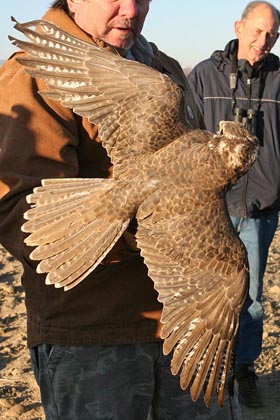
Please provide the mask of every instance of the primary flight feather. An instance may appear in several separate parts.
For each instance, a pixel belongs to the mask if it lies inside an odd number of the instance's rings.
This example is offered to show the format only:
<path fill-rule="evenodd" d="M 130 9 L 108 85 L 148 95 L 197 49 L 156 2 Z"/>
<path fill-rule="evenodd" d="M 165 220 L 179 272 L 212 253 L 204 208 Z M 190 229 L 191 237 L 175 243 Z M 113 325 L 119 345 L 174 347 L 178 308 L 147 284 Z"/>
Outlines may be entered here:
<path fill-rule="evenodd" d="M 75 38 L 49 22 L 38 20 L 21 24 L 16 21 L 15 28 L 24 33 L 29 42 L 10 37 L 13 43 L 27 52 L 26 56 L 17 59 L 33 77 L 43 79 L 46 84 L 46 91 L 40 93 L 73 109 L 78 115 L 87 117 L 89 122 L 98 126 L 100 139 L 113 164 L 113 174 L 111 179 L 46 179 L 26 198 L 32 207 L 23 215 L 27 220 L 21 229 L 28 234 L 26 244 L 35 247 L 31 254 L 31 259 L 40 260 L 37 269 L 39 273 L 47 273 L 46 283 L 69 290 L 79 284 L 105 257 L 122 235 L 126 235 L 130 220 L 137 219 L 136 240 L 163 308 L 161 336 L 164 340 L 164 354 L 174 351 L 171 366 L 172 374 L 180 373 L 180 382 L 183 389 L 190 387 L 191 398 L 195 401 L 203 389 L 205 403 L 209 408 L 216 393 L 219 406 L 223 403 L 225 384 L 232 361 L 232 353 L 238 329 L 239 315 L 246 297 L 248 269 L 246 251 L 233 228 L 226 208 L 225 191 L 247 171 L 256 158 L 258 147 L 257 141 L 240 123 L 222 121 L 219 133 L 214 135 L 204 130 L 192 130 L 184 123 L 181 90 L 170 78 L 147 66 L 121 57 Z"/>

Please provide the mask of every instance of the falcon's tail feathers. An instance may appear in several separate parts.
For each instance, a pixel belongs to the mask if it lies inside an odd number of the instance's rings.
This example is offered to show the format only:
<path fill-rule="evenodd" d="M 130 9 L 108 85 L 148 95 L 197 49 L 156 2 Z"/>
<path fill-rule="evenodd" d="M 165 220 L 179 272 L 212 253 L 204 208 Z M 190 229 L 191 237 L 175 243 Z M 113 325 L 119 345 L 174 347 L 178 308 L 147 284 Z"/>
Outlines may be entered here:
<path fill-rule="evenodd" d="M 35 188 L 33 193 L 28 196 L 28 201 L 33 207 L 24 214 L 26 221 L 22 227 L 22 231 L 31 234 L 24 240 L 27 245 L 36 247 L 29 256 L 34 260 L 41 260 L 37 267 L 37 272 L 42 273 L 47 272 L 46 284 L 54 284 L 56 288 L 64 287 L 64 290 L 69 290 L 81 282 L 106 256 L 126 229 L 134 212 L 127 206 L 122 206 L 116 198 L 116 191 L 119 191 L 119 196 L 124 197 L 126 186 L 120 184 L 121 192 L 116 186 L 117 181 L 110 179 L 83 179 L 51 179 L 42 181 L 42 186 Z"/>

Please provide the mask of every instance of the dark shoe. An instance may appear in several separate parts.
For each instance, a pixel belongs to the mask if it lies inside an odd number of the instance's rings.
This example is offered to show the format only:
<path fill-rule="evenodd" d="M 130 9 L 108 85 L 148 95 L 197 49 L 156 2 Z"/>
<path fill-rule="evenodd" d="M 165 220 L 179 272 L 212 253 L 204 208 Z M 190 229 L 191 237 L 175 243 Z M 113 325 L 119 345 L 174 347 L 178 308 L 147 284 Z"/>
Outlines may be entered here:
<path fill-rule="evenodd" d="M 256 382 L 258 378 L 255 372 L 246 365 L 240 367 L 235 376 L 238 383 L 238 394 L 240 403 L 248 407 L 254 408 L 258 408 L 263 406 L 261 395 L 257 387 Z"/>

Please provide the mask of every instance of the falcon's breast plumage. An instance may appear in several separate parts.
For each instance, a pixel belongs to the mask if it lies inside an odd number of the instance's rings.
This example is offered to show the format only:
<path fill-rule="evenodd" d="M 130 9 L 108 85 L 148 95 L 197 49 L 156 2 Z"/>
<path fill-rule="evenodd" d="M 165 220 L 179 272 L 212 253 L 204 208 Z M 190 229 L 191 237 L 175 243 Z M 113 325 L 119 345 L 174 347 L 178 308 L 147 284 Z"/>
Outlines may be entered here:
<path fill-rule="evenodd" d="M 130 61 L 73 37 L 54 25 L 44 21 L 32 21 L 24 24 L 16 23 L 15 27 L 26 35 L 28 42 L 11 37 L 12 42 L 27 52 L 27 56 L 18 59 L 32 76 L 43 79 L 48 88 L 41 94 L 58 101 L 98 126 L 100 138 L 113 164 L 113 175 L 111 179 L 47 179 L 27 197 L 31 207 L 24 216 L 27 220 L 21 229 L 28 234 L 25 243 L 36 248 L 31 253 L 31 259 L 40 260 L 37 272 L 47 272 L 46 283 L 68 290 L 80 283 L 104 258 L 127 228 L 133 217 L 137 219 L 137 244 L 158 294 L 158 300 L 163 303 L 161 336 L 164 340 L 164 354 L 174 351 L 171 367 L 172 374 L 180 373 L 180 382 L 183 389 L 190 387 L 191 396 L 195 401 L 203 389 L 205 405 L 210 406 L 216 392 L 219 406 L 223 403 L 225 384 L 232 358 L 232 351 L 238 329 L 239 315 L 247 293 L 247 259 L 245 249 L 232 227 L 225 203 L 225 190 L 247 171 L 256 158 L 258 147 L 256 139 L 239 123 L 222 121 L 220 133 L 215 135 L 203 130 L 191 130 L 181 121 L 182 94 L 180 88 L 168 77 L 145 65 Z"/>

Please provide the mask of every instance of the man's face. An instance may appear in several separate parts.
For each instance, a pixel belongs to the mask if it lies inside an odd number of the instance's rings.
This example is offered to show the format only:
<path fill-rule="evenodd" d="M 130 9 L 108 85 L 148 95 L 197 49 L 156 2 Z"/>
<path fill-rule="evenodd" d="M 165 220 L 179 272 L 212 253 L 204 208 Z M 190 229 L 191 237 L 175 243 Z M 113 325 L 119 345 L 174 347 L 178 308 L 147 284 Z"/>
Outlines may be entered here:
<path fill-rule="evenodd" d="M 251 65 L 259 62 L 267 56 L 274 45 L 278 37 L 278 31 L 279 23 L 276 15 L 274 15 L 269 7 L 265 5 L 259 5 L 246 17 L 248 18 L 235 22 L 235 31 L 239 42 L 238 59 L 247 59 Z"/>
<path fill-rule="evenodd" d="M 149 9 L 150 0 L 68 0 L 68 6 L 73 15 L 73 19 L 79 27 L 96 39 L 102 40 L 120 50 L 126 50 L 130 48 L 141 31 L 147 14 Z"/>

